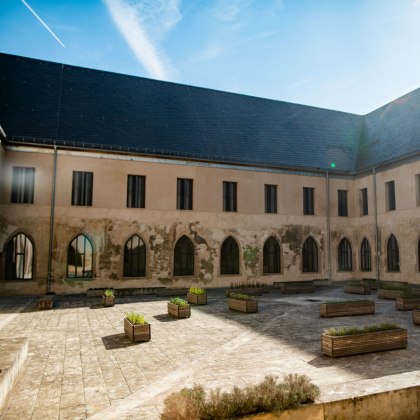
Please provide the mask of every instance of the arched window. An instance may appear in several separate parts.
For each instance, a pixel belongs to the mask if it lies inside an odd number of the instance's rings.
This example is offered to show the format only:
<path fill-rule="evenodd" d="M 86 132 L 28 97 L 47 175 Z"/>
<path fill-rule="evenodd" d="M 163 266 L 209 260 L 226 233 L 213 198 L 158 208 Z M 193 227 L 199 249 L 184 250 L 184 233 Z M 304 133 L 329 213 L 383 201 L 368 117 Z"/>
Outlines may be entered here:
<path fill-rule="evenodd" d="M 391 234 L 388 240 L 387 249 L 387 265 L 388 271 L 396 272 L 400 270 L 399 263 L 399 250 L 398 243 L 394 235 L 392 234 Z"/>
<path fill-rule="evenodd" d="M 138 235 L 134 235 L 129 238 L 125 244 L 124 251 L 124 268 L 123 273 L 124 277 L 145 277 L 146 273 L 146 248 L 144 242 Z"/>
<path fill-rule="evenodd" d="M 177 242 L 174 249 L 174 276 L 181 276 L 194 275 L 194 249 L 193 245 L 191 241 L 188 237 L 184 235 Z"/>
<path fill-rule="evenodd" d="M 67 278 L 92 278 L 93 250 L 92 245 L 89 239 L 85 235 L 81 234 L 73 239 L 68 248 L 67 269 Z"/>
<path fill-rule="evenodd" d="M 364 238 L 361 245 L 360 252 L 361 270 L 364 271 L 371 271 L 371 252 L 370 245 L 367 239 L 365 238 Z"/>
<path fill-rule="evenodd" d="M 272 236 L 266 240 L 264 245 L 263 252 L 263 273 L 280 273 L 280 248 L 277 240 Z"/>
<path fill-rule="evenodd" d="M 6 247 L 6 269 L 5 276 L 6 280 L 30 280 L 33 276 L 33 245 L 30 239 L 24 233 L 20 233 L 11 238 Z"/>
<path fill-rule="evenodd" d="M 302 252 L 302 272 L 318 272 L 318 248 L 316 243 L 313 238 L 310 237 L 306 239 L 303 245 Z"/>
<path fill-rule="evenodd" d="M 223 243 L 221 249 L 221 260 L 220 265 L 221 263 L 220 270 L 221 274 L 239 274 L 239 248 L 237 243 L 232 237 L 228 237 Z"/>
<path fill-rule="evenodd" d="M 339 271 L 351 271 L 352 269 L 352 253 L 351 246 L 349 242 L 346 238 L 343 238 L 340 242 L 338 248 L 338 267 Z"/>

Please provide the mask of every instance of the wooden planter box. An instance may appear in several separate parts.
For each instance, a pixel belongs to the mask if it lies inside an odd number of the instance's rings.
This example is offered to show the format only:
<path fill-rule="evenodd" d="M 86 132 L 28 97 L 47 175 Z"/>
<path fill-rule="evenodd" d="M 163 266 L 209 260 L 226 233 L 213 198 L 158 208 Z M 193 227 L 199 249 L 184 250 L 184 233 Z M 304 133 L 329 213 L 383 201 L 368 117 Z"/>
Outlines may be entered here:
<path fill-rule="evenodd" d="M 263 287 L 257 287 L 255 288 L 230 288 L 226 289 L 226 296 L 229 297 L 231 293 L 238 294 L 255 295 L 259 296 L 265 293 L 269 290 Z"/>
<path fill-rule="evenodd" d="M 324 303 L 320 304 L 320 313 L 321 317 L 351 316 L 352 315 L 375 314 L 375 301 L 361 301 L 359 302 L 350 302 Z"/>
<path fill-rule="evenodd" d="M 190 305 L 182 306 L 178 305 L 168 302 L 168 314 L 178 318 L 186 318 L 191 316 L 190 307 Z"/>
<path fill-rule="evenodd" d="M 111 307 L 115 305 L 115 297 L 112 296 L 112 297 L 103 296 L 102 298 L 102 302 L 103 306 L 107 307 Z"/>
<path fill-rule="evenodd" d="M 246 313 L 254 313 L 258 312 L 258 305 L 257 301 L 253 300 L 242 300 L 229 297 L 228 300 L 228 305 L 229 309 L 230 309 Z"/>
<path fill-rule="evenodd" d="M 357 354 L 404 348 L 407 348 L 407 329 L 399 328 L 394 330 L 374 332 L 342 336 L 333 336 L 322 334 L 322 352 L 327 355 L 333 357 L 337 357 Z"/>
<path fill-rule="evenodd" d="M 126 318 L 124 318 L 124 328 L 125 334 L 129 337 L 131 341 L 135 342 L 142 341 L 149 341 L 151 338 L 151 328 L 150 324 L 136 325 L 131 324 L 131 322 Z"/>
<path fill-rule="evenodd" d="M 38 308 L 42 310 L 45 309 L 52 309 L 54 304 L 55 295 L 44 295 L 39 297 L 38 306 Z"/>
<path fill-rule="evenodd" d="M 363 285 L 345 285 L 344 290 L 345 293 L 367 295 L 371 294 L 371 288 L 369 285 L 365 285 L 361 284 Z"/>
<path fill-rule="evenodd" d="M 207 295 L 205 294 L 199 295 L 191 293 L 187 293 L 187 299 L 188 303 L 200 305 L 206 305 L 207 303 Z"/>
<path fill-rule="evenodd" d="M 407 310 L 420 309 L 420 297 L 398 297 L 396 301 L 396 309 L 401 310 Z"/>
<path fill-rule="evenodd" d="M 283 294 L 308 293 L 314 293 L 315 291 L 315 287 L 312 281 L 308 282 L 309 281 L 303 281 L 301 282 L 274 282 L 273 285 L 274 288 L 279 288 Z"/>
<path fill-rule="evenodd" d="M 400 297 L 404 297 L 404 293 L 405 294 L 404 290 L 399 290 L 381 289 L 382 288 L 378 289 L 377 294 L 378 298 L 385 299 L 391 299 L 395 300 Z"/>
<path fill-rule="evenodd" d="M 412 319 L 414 324 L 416 325 L 420 325 L 420 310 L 413 310 L 412 313 Z"/>
<path fill-rule="evenodd" d="M 373 290 L 377 290 L 379 287 L 379 282 L 375 279 L 367 278 L 363 278 L 362 280 L 362 284 L 369 285 L 372 291 Z"/>

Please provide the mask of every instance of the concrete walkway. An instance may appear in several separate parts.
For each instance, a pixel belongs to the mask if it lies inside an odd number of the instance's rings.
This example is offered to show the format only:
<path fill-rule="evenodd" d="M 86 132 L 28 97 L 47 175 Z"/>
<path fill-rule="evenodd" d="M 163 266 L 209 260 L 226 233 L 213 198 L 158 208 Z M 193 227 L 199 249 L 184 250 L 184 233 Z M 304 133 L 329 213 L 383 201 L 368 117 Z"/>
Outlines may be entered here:
<path fill-rule="evenodd" d="M 259 382 L 268 374 L 280 376 L 288 372 L 305 374 L 321 387 L 321 402 L 420 384 L 420 327 L 413 326 L 410 312 L 396 311 L 394 301 L 378 300 L 375 294 L 368 298 L 375 299 L 377 311 L 375 315 L 323 319 L 319 317 L 319 303 L 332 298 L 365 298 L 357 295 L 345 295 L 340 288 L 325 287 L 312 294 L 291 296 L 272 292 L 259 298 L 259 314 L 245 314 L 229 311 L 223 291 L 210 291 L 208 306 L 192 307 L 192 318 L 180 320 L 169 318 L 166 309 L 167 298 L 143 297 L 119 298 L 114 308 L 101 308 L 99 298 L 73 297 L 60 297 L 54 310 L 38 311 L 34 300 L 22 311 L 1 324 L 0 337 L 29 337 L 29 353 L 23 369 L 13 390 L 0 415 L 0 419 L 140 419 L 159 419 L 165 396 L 174 391 L 198 383 L 208 389 L 218 387 L 229 390 L 234 385 L 242 386 Z M 394 322 L 409 329 L 409 344 L 407 349 L 332 359 L 321 354 L 320 336 L 324 327 L 375 324 L 385 321 Z M 123 334 L 123 314 L 128 311 L 141 312 L 152 325 L 152 341 L 145 343 L 132 344 Z M 14 298 L 0 298 L 0 308 L 13 306 Z"/>

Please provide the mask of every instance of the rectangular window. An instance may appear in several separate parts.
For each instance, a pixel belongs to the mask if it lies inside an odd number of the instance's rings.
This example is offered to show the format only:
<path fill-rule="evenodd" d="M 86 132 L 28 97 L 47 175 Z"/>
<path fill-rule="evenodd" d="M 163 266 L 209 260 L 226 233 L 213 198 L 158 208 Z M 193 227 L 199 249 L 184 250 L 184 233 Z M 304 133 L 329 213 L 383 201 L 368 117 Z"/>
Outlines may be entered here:
<path fill-rule="evenodd" d="M 93 172 L 85 172 L 73 171 L 72 197 L 72 205 L 83 206 L 92 206 L 93 177 Z"/>
<path fill-rule="evenodd" d="M 338 216 L 348 216 L 347 196 L 347 190 L 338 190 Z"/>
<path fill-rule="evenodd" d="M 232 212 L 236 212 L 237 210 L 237 183 L 235 182 L 225 182 L 224 180 L 223 185 L 223 210 L 225 211 Z"/>
<path fill-rule="evenodd" d="M 275 185 L 271 185 L 265 184 L 265 213 L 277 213 L 277 186 Z"/>
<path fill-rule="evenodd" d="M 304 215 L 314 215 L 314 188 L 308 187 L 304 187 L 303 190 L 303 211 Z"/>
<path fill-rule="evenodd" d="M 193 179 L 185 179 L 177 178 L 177 209 L 184 210 L 192 210 L 193 188 Z"/>
<path fill-rule="evenodd" d="M 145 176 L 137 175 L 128 175 L 127 188 L 127 208 L 145 208 Z"/>
<path fill-rule="evenodd" d="M 364 188 L 360 190 L 360 198 L 361 214 L 362 216 L 367 215 L 368 215 L 368 193 L 367 188 Z"/>
<path fill-rule="evenodd" d="M 34 194 L 34 180 L 35 168 L 29 167 L 13 167 L 12 180 L 12 184 L 11 203 L 28 203 L 33 204 Z"/>
<path fill-rule="evenodd" d="M 390 182 L 386 182 L 387 206 L 387 211 L 391 211 L 396 209 L 395 189 L 395 182 L 393 181 L 388 181 Z"/>

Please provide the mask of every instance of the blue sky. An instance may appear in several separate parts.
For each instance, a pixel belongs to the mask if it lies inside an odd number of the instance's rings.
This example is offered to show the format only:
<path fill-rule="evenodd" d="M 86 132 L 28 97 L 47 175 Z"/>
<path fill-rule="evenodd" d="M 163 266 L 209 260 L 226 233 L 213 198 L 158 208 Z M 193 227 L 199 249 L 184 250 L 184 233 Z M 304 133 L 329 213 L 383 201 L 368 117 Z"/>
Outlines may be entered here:
<path fill-rule="evenodd" d="M 0 52 L 164 80 L 362 114 L 367 113 L 420 86 L 420 0 L 83 0 L 0 0 Z M 57 38 L 64 44 L 65 49 L 28 9 L 26 2 L 38 15 Z"/>

